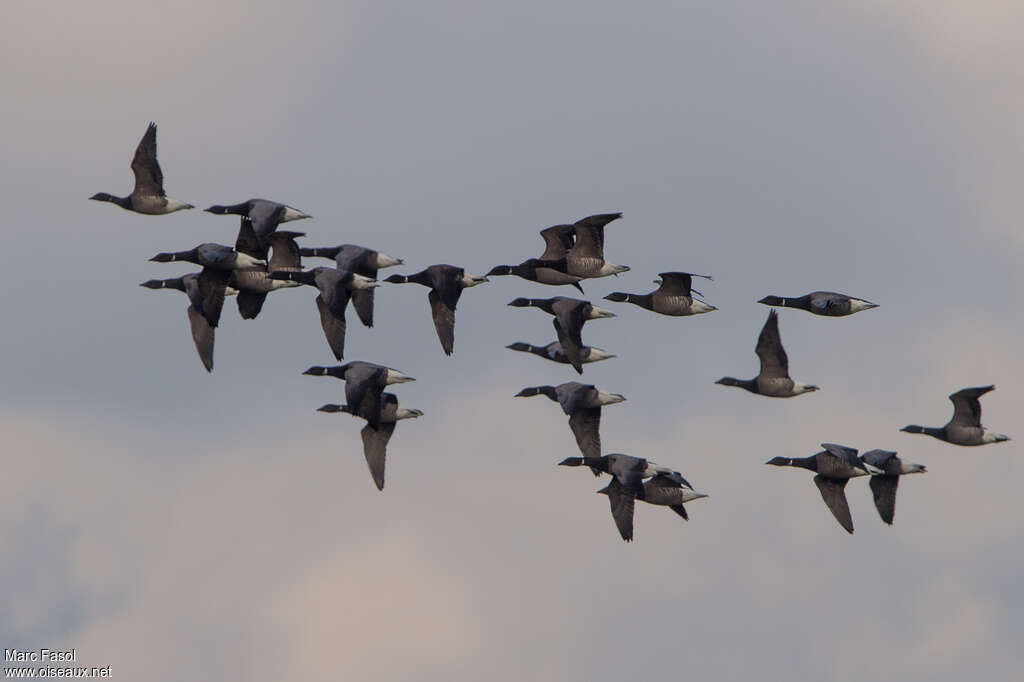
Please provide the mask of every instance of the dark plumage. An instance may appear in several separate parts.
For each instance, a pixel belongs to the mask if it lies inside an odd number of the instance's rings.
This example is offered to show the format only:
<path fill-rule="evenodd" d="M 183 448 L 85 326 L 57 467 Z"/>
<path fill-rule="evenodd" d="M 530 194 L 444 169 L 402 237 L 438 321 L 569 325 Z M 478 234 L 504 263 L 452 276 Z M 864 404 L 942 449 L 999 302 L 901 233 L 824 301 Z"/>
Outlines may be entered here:
<path fill-rule="evenodd" d="M 220 215 L 228 214 L 241 216 L 245 220 L 249 222 L 255 234 L 260 240 L 264 240 L 276 229 L 278 224 L 294 220 L 310 218 L 311 216 L 290 206 L 278 202 L 255 198 L 235 205 L 212 205 L 204 211 Z"/>
<path fill-rule="evenodd" d="M 227 289 L 226 285 L 229 272 L 205 267 L 201 273 L 191 273 L 182 277 L 159 280 L 148 280 L 140 285 L 152 289 L 174 289 L 186 293 L 190 302 L 187 312 L 192 336 L 197 352 L 207 372 L 212 372 L 215 334 Z"/>
<path fill-rule="evenodd" d="M 557 340 L 544 346 L 537 346 L 523 342 L 515 342 L 506 346 L 506 348 L 535 355 L 562 364 L 571 364 L 561 345 Z M 617 356 L 595 347 L 582 346 L 580 356 L 582 364 L 587 364 L 617 357 Z"/>

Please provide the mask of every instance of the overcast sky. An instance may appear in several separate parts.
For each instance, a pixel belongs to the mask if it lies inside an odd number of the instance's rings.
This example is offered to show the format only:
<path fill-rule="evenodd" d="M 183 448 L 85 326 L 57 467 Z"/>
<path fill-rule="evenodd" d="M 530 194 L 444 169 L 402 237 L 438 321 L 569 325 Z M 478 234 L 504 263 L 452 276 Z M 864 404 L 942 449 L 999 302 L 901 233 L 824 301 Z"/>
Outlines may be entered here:
<path fill-rule="evenodd" d="M 1 266 L 4 468 L 0 508 L 0 643 L 7 648 L 77 647 L 79 665 L 109 665 L 120 680 L 609 680 L 675 677 L 817 681 L 1007 679 L 1024 667 L 1024 550 L 1021 313 L 1024 177 L 1023 9 L 1013 3 L 894 0 L 679 3 L 559 2 L 104 2 L 52 4 L 7 0 L 4 7 Z M 210 241 L 233 244 L 238 219 L 193 211 L 153 217 L 86 200 L 93 192 L 129 193 L 132 154 L 150 119 L 159 124 L 159 155 L 169 195 L 201 207 L 265 196 L 316 216 L 296 224 L 308 246 L 359 243 L 405 259 L 401 274 L 448 262 L 476 273 L 541 254 L 540 228 L 601 212 L 624 212 L 606 231 L 606 254 L 631 272 L 582 284 L 594 302 L 611 291 L 649 292 L 659 271 L 682 270 L 715 275 L 700 288 L 718 312 L 678 320 L 604 301 L 619 317 L 587 324 L 583 340 L 620 356 L 586 368 L 583 380 L 629 398 L 603 412 L 603 447 L 677 467 L 708 499 L 691 503 L 688 524 L 667 510 L 638 504 L 635 543 L 621 542 L 591 474 L 555 464 L 578 451 L 557 404 L 511 397 L 522 387 L 577 379 L 572 370 L 502 348 L 513 341 L 553 341 L 548 315 L 505 307 L 513 297 L 575 294 L 506 277 L 465 292 L 459 305 L 454 357 L 441 354 L 422 287 L 382 285 L 373 330 L 350 321 L 345 357 L 390 365 L 419 379 L 395 391 L 424 417 L 399 424 L 390 447 L 385 491 L 375 490 L 363 459 L 357 420 L 314 412 L 324 402 L 344 402 L 341 381 L 300 375 L 311 364 L 333 364 L 309 289 L 273 293 L 257 321 L 242 321 L 229 299 L 217 335 L 215 372 L 204 372 L 189 336 L 184 295 L 143 289 L 137 283 L 189 271 L 148 257 Z M 863 479 L 847 486 L 857 533 L 848 537 L 825 508 L 808 472 L 764 467 L 771 456 L 810 456 L 823 441 L 894 450 L 929 471 L 902 481 L 893 528 L 880 522 Z M 770 400 L 712 382 L 756 374 L 755 341 L 768 312 L 758 297 L 836 289 L 882 305 L 842 320 L 782 310 L 779 322 L 793 377 L 823 390 L 789 400 Z M 961 448 L 897 431 L 906 424 L 943 425 L 953 390 L 996 383 L 982 402 L 984 425 L 1018 439 L 984 448 Z"/>

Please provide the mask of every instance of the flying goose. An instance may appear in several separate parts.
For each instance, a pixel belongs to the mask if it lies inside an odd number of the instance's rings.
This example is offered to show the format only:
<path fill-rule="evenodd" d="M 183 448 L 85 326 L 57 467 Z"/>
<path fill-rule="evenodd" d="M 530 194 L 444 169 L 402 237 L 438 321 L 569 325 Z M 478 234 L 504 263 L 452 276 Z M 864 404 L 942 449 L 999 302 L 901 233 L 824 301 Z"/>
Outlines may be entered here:
<path fill-rule="evenodd" d="M 818 291 L 795 298 L 787 298 L 775 296 L 766 296 L 757 302 L 767 305 L 802 309 L 817 315 L 828 316 L 846 316 L 864 310 L 874 308 L 879 306 L 865 300 L 854 298 L 844 294 L 824 291 Z"/>
<path fill-rule="evenodd" d="M 692 292 L 701 295 L 699 291 L 691 290 L 692 277 L 712 278 L 708 275 L 697 275 L 681 272 L 665 272 L 658 275 L 661 279 L 654 282 L 660 285 L 658 289 L 648 294 L 633 294 L 621 292 L 614 292 L 604 297 L 608 301 L 631 303 L 660 314 L 672 316 L 686 316 L 710 312 L 718 309 L 693 297 Z"/>
<path fill-rule="evenodd" d="M 765 464 L 780 466 L 787 466 L 803 468 L 816 472 L 814 480 L 826 505 L 839 523 L 847 532 L 852 534 L 854 529 L 851 515 L 844 490 L 849 479 L 858 476 L 883 474 L 882 470 L 869 463 L 858 458 L 856 449 L 829 443 L 822 443 L 824 450 L 809 457 L 799 458 L 774 457 Z"/>
<path fill-rule="evenodd" d="M 559 462 L 559 466 L 568 466 L 575 467 L 587 465 L 597 476 L 601 472 L 608 473 L 621 484 L 623 493 L 642 500 L 646 497 L 643 480 L 647 475 L 648 468 L 646 459 L 623 454 L 614 453 L 597 457 L 569 457 Z"/>
<path fill-rule="evenodd" d="M 903 462 L 901 458 L 897 456 L 897 452 L 877 449 L 865 453 L 859 457 L 862 461 L 879 469 L 882 473 L 872 476 L 869 482 L 873 495 L 875 506 L 880 516 L 885 523 L 891 525 L 893 521 L 898 483 L 901 475 L 926 472 L 926 467 L 922 465 Z"/>
<path fill-rule="evenodd" d="M 210 213 L 220 215 L 229 214 L 238 215 L 250 222 L 256 235 L 262 240 L 275 230 L 279 223 L 308 218 L 312 216 L 290 206 L 277 202 L 256 198 L 234 205 L 214 205 L 203 210 Z"/>
<path fill-rule="evenodd" d="M 600 457 L 601 447 L 599 432 L 602 406 L 622 402 L 627 399 L 620 394 L 609 393 L 599 390 L 593 385 L 588 385 L 575 382 L 568 382 L 555 386 L 548 385 L 523 388 L 515 397 L 527 397 L 543 395 L 554 401 L 559 403 L 564 413 L 569 416 L 569 425 L 581 451 L 586 457 L 595 458 Z"/>
<path fill-rule="evenodd" d="M 331 376 L 344 380 L 348 413 L 363 417 L 374 430 L 379 429 L 382 417 L 382 390 L 388 385 L 416 380 L 394 369 L 372 363 L 360 361 L 354 361 L 343 365 L 330 367 L 314 366 L 303 372 L 304 375 L 321 376 Z"/>
<path fill-rule="evenodd" d="M 537 346 L 522 342 L 515 342 L 506 346 L 506 348 L 518 351 L 530 353 L 558 363 L 569 364 L 569 361 L 559 341 L 554 341 L 544 346 Z M 595 347 L 583 346 L 580 355 L 582 364 L 586 364 L 617 357 L 617 356 Z"/>
<path fill-rule="evenodd" d="M 186 261 L 198 264 L 208 268 L 227 271 L 248 268 L 255 269 L 266 265 L 266 261 L 237 251 L 229 246 L 212 243 L 203 243 L 190 250 L 177 252 L 161 252 L 148 260 L 155 262 L 163 262 Z"/>
<path fill-rule="evenodd" d="M 275 270 L 271 271 L 269 277 L 275 280 L 288 280 L 315 287 L 319 292 L 315 300 L 317 305 L 325 337 L 336 359 L 343 358 L 346 330 L 345 313 L 351 293 L 356 290 L 373 288 L 380 284 L 376 281 L 350 271 L 327 267 L 316 267 L 307 271 Z"/>
<path fill-rule="evenodd" d="M 463 289 L 475 286 L 488 281 L 487 276 L 468 275 L 463 268 L 445 264 L 437 264 L 411 275 L 392 275 L 384 281 L 391 283 L 416 283 L 430 288 L 428 298 L 436 331 L 444 353 L 449 356 L 453 353 L 454 341 L 455 310 Z"/>
<path fill-rule="evenodd" d="M 557 334 L 559 343 L 564 351 L 567 359 L 576 371 L 581 375 L 583 362 L 582 353 L 584 347 L 581 336 L 582 327 L 587 320 L 614 317 L 615 314 L 592 305 L 589 301 L 564 297 L 556 297 L 545 299 L 531 299 L 519 297 L 507 304 L 514 307 L 537 307 L 556 317 L 553 323 Z"/>
<path fill-rule="evenodd" d="M 777 313 L 772 309 L 760 334 L 755 351 L 760 360 L 760 371 L 757 377 L 749 380 L 742 380 L 731 377 L 724 377 L 715 383 L 728 386 L 741 387 L 753 393 L 771 397 L 783 398 L 796 396 L 807 392 L 819 390 L 818 386 L 793 381 L 789 376 L 788 357 L 782 345 L 778 327 Z"/>
<path fill-rule="evenodd" d="M 335 247 L 302 248 L 300 252 L 302 256 L 321 257 L 334 259 L 339 269 L 352 271 L 375 280 L 379 269 L 403 264 L 404 261 L 375 250 L 352 244 L 345 244 Z M 365 327 L 373 327 L 374 289 L 355 290 L 352 295 L 352 304 Z"/>
<path fill-rule="evenodd" d="M 572 285 L 583 294 L 583 290 L 579 283 L 581 277 L 568 274 L 567 269 L 566 257 L 574 242 L 574 225 L 556 225 L 539 231 L 547 246 L 539 259 L 530 259 L 516 266 L 508 265 L 494 266 L 487 276 L 497 276 L 514 275 L 527 280 L 549 285 Z"/>
<path fill-rule="evenodd" d="M 364 448 L 364 455 L 372 477 L 378 489 L 382 491 L 384 486 L 386 450 L 387 445 L 394 431 L 397 420 L 421 417 L 423 412 L 417 409 L 408 409 L 400 406 L 396 394 L 386 392 L 381 394 L 381 404 L 379 424 L 376 430 L 368 424 L 360 430 Z M 325 404 L 317 410 L 327 413 L 345 413 L 358 417 L 358 412 L 347 405 Z"/>
<path fill-rule="evenodd" d="M 184 292 L 189 298 L 190 304 L 187 310 L 192 337 L 198 354 L 206 370 L 211 373 L 213 366 L 213 356 L 215 333 L 223 303 L 224 296 L 237 293 L 235 289 L 226 286 L 227 272 L 205 267 L 201 273 L 191 273 L 181 277 L 160 280 L 154 279 L 140 284 L 151 289 L 174 289 Z"/>
<path fill-rule="evenodd" d="M 981 408 L 979 397 L 995 389 L 994 385 L 962 389 L 948 396 L 954 406 L 953 416 L 947 424 L 939 428 L 910 425 L 903 427 L 900 431 L 919 434 L 925 434 L 956 445 L 973 446 L 1002 442 L 1010 440 L 1008 436 L 990 431 L 981 425 Z"/>
<path fill-rule="evenodd" d="M 103 192 L 95 194 L 89 199 L 114 203 L 125 209 L 143 214 L 156 215 L 168 214 L 179 210 L 195 208 L 193 205 L 167 197 L 163 185 L 163 175 L 157 160 L 156 134 L 157 126 L 151 121 L 144 135 L 137 147 L 131 165 L 135 178 L 135 185 L 131 194 L 125 197 L 119 197 Z"/>
<path fill-rule="evenodd" d="M 684 487 L 669 478 L 659 475 L 653 477 L 644 483 L 644 502 L 654 505 L 667 506 L 687 521 L 688 515 L 684 503 L 709 496 Z M 634 497 L 626 493 L 617 479 L 613 479 L 610 484 L 597 492 L 608 496 L 612 515 L 621 537 L 627 542 L 631 542 L 633 538 Z"/>
<path fill-rule="evenodd" d="M 594 278 L 603 277 L 628 271 L 629 267 L 614 264 L 604 258 L 604 229 L 607 224 L 622 217 L 622 213 L 589 215 L 573 224 L 575 241 L 565 256 L 568 274 L 586 278 Z"/>

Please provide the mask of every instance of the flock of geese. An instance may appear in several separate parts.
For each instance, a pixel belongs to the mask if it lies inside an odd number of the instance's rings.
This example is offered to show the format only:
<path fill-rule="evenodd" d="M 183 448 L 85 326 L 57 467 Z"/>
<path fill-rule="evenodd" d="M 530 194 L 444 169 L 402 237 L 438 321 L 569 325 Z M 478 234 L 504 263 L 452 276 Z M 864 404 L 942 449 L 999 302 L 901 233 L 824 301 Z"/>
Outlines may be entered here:
<path fill-rule="evenodd" d="M 277 229 L 283 223 L 312 217 L 293 207 L 259 198 L 232 205 L 212 205 L 206 212 L 241 216 L 235 247 L 206 242 L 186 251 L 158 253 L 153 262 L 188 261 L 203 269 L 175 278 L 148 280 L 142 287 L 183 291 L 189 298 L 187 312 L 195 348 L 206 371 L 212 371 L 215 333 L 226 296 L 235 295 L 242 319 L 257 318 L 269 292 L 306 285 L 317 289 L 316 305 L 325 338 L 336 360 L 343 359 L 346 330 L 346 310 L 350 301 L 362 325 L 373 327 L 374 297 L 378 270 L 403 264 L 402 260 L 372 249 L 349 244 L 332 247 L 300 248 L 295 241 L 305 233 Z M 601 454 L 600 425 L 602 407 L 624 401 L 626 397 L 575 381 L 523 388 L 516 397 L 545 396 L 561 406 L 582 456 L 566 457 L 559 465 L 590 468 L 594 475 L 609 474 L 611 483 L 597 492 L 608 496 L 613 519 L 623 540 L 632 541 L 635 500 L 666 507 L 688 520 L 685 503 L 708 496 L 695 490 L 678 470 L 627 454 Z M 540 231 L 546 247 L 542 255 L 515 265 L 498 265 L 480 277 L 453 265 L 435 264 L 414 274 L 389 276 L 384 283 L 425 285 L 437 337 L 446 356 L 454 352 L 455 311 L 463 291 L 497 276 L 514 276 L 550 286 L 571 286 L 583 293 L 580 281 L 629 271 L 604 257 L 604 229 L 622 213 L 591 215 L 571 224 L 556 225 Z M 820 452 L 804 458 L 775 457 L 766 464 L 809 469 L 827 507 L 846 532 L 855 530 L 844 490 L 849 479 L 868 475 L 876 507 L 884 523 L 892 524 L 899 476 L 926 472 L 923 465 L 905 462 L 893 451 L 875 449 L 859 455 L 857 449 L 825 442 Z M 346 405 L 326 404 L 318 411 L 347 414 L 366 420 L 361 432 L 367 464 L 377 488 L 383 490 L 387 444 L 398 421 L 422 416 L 421 410 L 404 408 L 386 386 L 415 380 L 400 371 L 369 362 L 355 361 L 332 367 L 312 366 L 304 374 L 345 380 Z M 768 397 L 789 398 L 818 390 L 818 386 L 791 379 L 775 306 L 797 309 L 824 316 L 845 316 L 876 307 L 875 303 L 834 292 L 817 291 L 797 298 L 766 296 L 758 302 L 772 307 L 754 348 L 761 368 L 753 379 L 720 378 L 716 383 Z M 559 296 L 541 299 L 517 297 L 508 306 L 537 309 L 550 315 L 557 339 L 541 347 L 518 341 L 506 347 L 570 366 L 582 376 L 583 365 L 616 357 L 607 351 L 584 344 L 581 333 L 586 322 L 616 316 L 586 300 Z M 101 192 L 91 197 L 142 214 L 161 215 L 195 207 L 166 196 L 156 152 L 156 125 L 150 122 L 131 163 L 136 185 L 124 198 Z M 685 272 L 660 272 L 655 291 L 644 294 L 612 292 L 604 300 L 636 305 L 664 316 L 690 316 L 715 311 L 692 286 L 693 277 L 712 278 Z M 953 418 L 943 427 L 906 426 L 900 431 L 928 435 L 958 446 L 976 446 L 1010 440 L 981 426 L 980 398 L 995 386 L 960 389 L 948 397 L 954 404 Z M 335 265 L 303 269 L 303 257 L 331 258 Z"/>

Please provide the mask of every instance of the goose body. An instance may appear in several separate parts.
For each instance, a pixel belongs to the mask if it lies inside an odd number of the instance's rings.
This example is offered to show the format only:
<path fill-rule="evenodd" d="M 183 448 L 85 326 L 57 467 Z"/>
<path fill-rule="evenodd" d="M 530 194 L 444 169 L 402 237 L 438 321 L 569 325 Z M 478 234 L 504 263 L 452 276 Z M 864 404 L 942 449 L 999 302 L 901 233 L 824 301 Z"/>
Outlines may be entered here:
<path fill-rule="evenodd" d="M 416 283 L 431 288 L 428 297 L 436 332 L 445 355 L 452 355 L 454 347 L 455 312 L 462 290 L 487 282 L 487 277 L 467 274 L 463 268 L 445 264 L 437 264 L 412 275 L 392 275 L 384 281 L 391 283 Z"/>
<path fill-rule="evenodd" d="M 994 385 L 962 389 L 948 396 L 954 406 L 954 414 L 948 423 L 942 427 L 925 427 L 918 425 L 908 425 L 899 430 L 905 432 L 929 435 L 943 441 L 962 446 L 975 446 L 1003 442 L 1010 440 L 1009 436 L 991 431 L 981 425 L 981 412 L 980 397 L 995 389 Z"/>
<path fill-rule="evenodd" d="M 125 197 L 119 197 L 103 192 L 97 193 L 89 198 L 93 200 L 115 203 L 125 209 L 138 213 L 152 215 L 163 215 L 181 210 L 195 208 L 190 204 L 167 197 L 163 185 L 163 175 L 157 159 L 156 124 L 151 122 L 136 149 L 131 165 L 135 180 L 134 188 L 131 194 Z"/>
<path fill-rule="evenodd" d="M 539 259 L 530 259 L 517 265 L 497 265 L 488 272 L 488 276 L 503 276 L 512 275 L 542 284 L 555 286 L 560 285 L 572 285 L 582 293 L 582 288 L 578 283 L 582 278 L 568 273 L 565 258 L 574 243 L 574 226 L 562 224 L 549 227 L 539 232 L 545 243 L 545 250 Z"/>
<path fill-rule="evenodd" d="M 558 341 L 554 341 L 544 346 L 537 346 L 523 342 L 515 342 L 505 347 L 513 350 L 530 353 L 549 360 L 563 364 L 571 364 L 561 345 Z M 581 363 L 586 364 L 617 357 L 617 356 L 601 349 L 589 346 L 583 346 L 580 353 Z"/>
<path fill-rule="evenodd" d="M 691 289 L 692 277 L 712 278 L 707 275 L 697 275 L 681 272 L 660 273 L 659 289 L 647 294 L 634 294 L 622 292 L 614 292 L 604 297 L 607 300 L 631 303 L 660 314 L 671 316 L 687 316 L 705 313 L 718 309 L 693 297 L 693 293 L 701 294 Z"/>
<path fill-rule="evenodd" d="M 380 269 L 403 264 L 403 260 L 388 255 L 373 249 L 351 244 L 345 244 L 335 247 L 306 248 L 299 250 L 302 256 L 322 257 L 334 259 L 338 269 L 352 271 L 363 276 L 376 279 Z M 352 295 L 352 303 L 361 322 L 367 327 L 373 327 L 374 289 L 356 290 Z"/>
<path fill-rule="evenodd" d="M 847 316 L 860 311 L 878 307 L 878 305 L 865 300 L 834 292 L 822 291 L 816 291 L 803 296 L 787 298 L 772 295 L 762 298 L 758 302 L 766 305 L 792 308 L 804 310 L 820 316 Z"/>
<path fill-rule="evenodd" d="M 399 405 L 397 396 L 386 392 L 381 395 L 379 419 L 377 429 L 368 424 L 362 428 L 361 433 L 364 449 L 364 455 L 371 475 L 378 490 L 384 490 L 386 449 L 398 421 L 422 416 L 423 412 L 416 409 L 408 409 Z M 360 417 L 359 410 L 346 405 L 326 404 L 317 410 L 328 413 L 346 413 L 356 417 Z"/>
<path fill-rule="evenodd" d="M 731 377 L 724 377 L 715 383 L 742 388 L 753 393 L 770 397 L 787 398 L 820 389 L 816 386 L 794 381 L 789 375 L 788 364 L 788 357 L 782 345 L 778 325 L 777 313 L 772 309 L 760 334 L 755 351 L 759 358 L 761 367 L 758 376 L 749 380 L 742 380 Z"/>
<path fill-rule="evenodd" d="M 894 517 L 896 494 L 900 476 L 917 473 L 925 473 L 927 468 L 923 465 L 905 462 L 898 456 L 897 452 L 875 449 L 861 455 L 860 460 L 880 470 L 880 473 L 873 475 L 869 482 L 876 508 L 880 516 L 885 523 L 891 525 Z"/>
<path fill-rule="evenodd" d="M 776 466 L 787 466 L 807 469 L 816 473 L 814 480 L 826 505 L 839 523 L 847 532 L 852 534 L 854 530 L 851 514 L 845 494 L 845 487 L 849 479 L 860 476 L 882 474 L 882 470 L 858 458 L 856 449 L 829 443 L 822 443 L 824 450 L 809 457 L 795 458 L 776 457 L 765 463 Z"/>
<path fill-rule="evenodd" d="M 615 314 L 592 305 L 589 301 L 564 297 L 555 297 L 547 299 L 531 299 L 519 297 L 507 305 L 515 307 L 536 307 L 556 317 L 553 322 L 559 342 L 569 362 L 578 373 L 582 374 L 583 359 L 582 355 L 584 346 L 581 335 L 584 323 L 589 320 L 611 317 Z"/>

